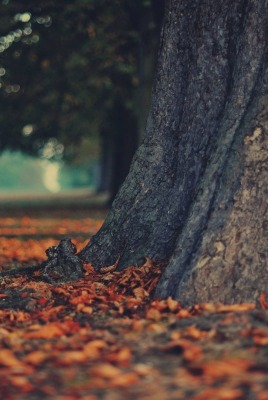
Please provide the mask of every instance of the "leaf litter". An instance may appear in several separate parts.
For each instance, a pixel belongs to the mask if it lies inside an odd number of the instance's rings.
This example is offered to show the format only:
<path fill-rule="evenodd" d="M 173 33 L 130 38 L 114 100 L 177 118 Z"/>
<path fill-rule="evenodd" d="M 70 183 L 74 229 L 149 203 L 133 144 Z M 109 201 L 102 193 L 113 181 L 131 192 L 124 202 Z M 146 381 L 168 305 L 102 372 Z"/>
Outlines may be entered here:
<path fill-rule="evenodd" d="M 184 308 L 175 299 L 158 300 L 153 295 L 166 263 L 145 257 L 144 266 L 131 266 L 122 271 L 116 271 L 116 264 L 95 271 L 91 264 L 84 264 L 84 277 L 76 282 L 53 285 L 48 283 L 32 280 L 28 276 L 6 277 L 0 281 L 0 392 L 4 400 L 23 399 L 90 400 L 105 399 L 140 399 L 240 400 L 249 399 L 268 400 L 268 309 L 266 293 L 261 294 L 258 304 L 240 304 L 228 305 L 208 303 Z M 77 230 L 75 243 L 80 250 L 85 244 L 85 224 L 72 213 L 72 218 L 59 222 L 60 218 L 16 217 L 3 216 L 1 220 L 0 241 L 1 245 L 0 264 L 2 270 L 42 261 L 47 247 L 58 244 L 59 226 Z M 102 223 L 88 215 L 86 230 L 94 233 Z M 46 232 L 47 238 L 36 239 L 40 232 Z M 24 238 L 25 231 L 29 236 L 29 226 L 32 230 L 32 237 Z"/>

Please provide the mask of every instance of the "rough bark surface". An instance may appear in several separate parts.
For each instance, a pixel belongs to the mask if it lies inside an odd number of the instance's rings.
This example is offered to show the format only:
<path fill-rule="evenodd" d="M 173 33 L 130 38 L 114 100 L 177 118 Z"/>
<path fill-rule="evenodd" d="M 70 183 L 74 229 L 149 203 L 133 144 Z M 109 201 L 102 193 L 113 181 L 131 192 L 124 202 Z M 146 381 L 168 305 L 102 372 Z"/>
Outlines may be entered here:
<path fill-rule="evenodd" d="M 171 259 L 155 295 L 163 297 L 171 295 L 186 303 L 209 300 L 230 302 L 254 300 L 260 291 L 265 289 L 267 274 L 267 207 L 268 179 L 267 175 L 268 65 L 267 51 L 268 1 L 248 0 L 231 0 L 183 1 L 169 0 L 167 3 L 158 63 L 158 70 L 153 91 L 152 104 L 147 126 L 146 136 L 135 157 L 129 174 L 113 204 L 112 210 L 103 227 L 82 252 L 81 256 L 97 267 L 113 263 L 120 256 L 119 268 L 135 263 L 144 255 L 154 258 Z"/>

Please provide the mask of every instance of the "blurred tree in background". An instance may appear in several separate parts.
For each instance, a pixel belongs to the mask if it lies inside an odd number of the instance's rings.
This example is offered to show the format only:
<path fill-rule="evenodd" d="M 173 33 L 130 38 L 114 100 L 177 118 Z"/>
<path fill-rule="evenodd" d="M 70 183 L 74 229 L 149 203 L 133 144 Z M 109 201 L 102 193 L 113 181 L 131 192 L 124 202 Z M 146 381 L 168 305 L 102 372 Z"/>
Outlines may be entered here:
<path fill-rule="evenodd" d="M 115 0 L 111 2 L 103 0 L 69 0 L 61 1 L 43 0 L 37 1 L 1 0 L 0 23 L 0 150 L 7 148 L 14 149 L 56 160 L 63 159 L 70 163 L 84 163 L 93 158 L 101 157 L 101 176 L 99 190 L 110 189 L 112 199 L 128 172 L 131 160 L 143 131 L 149 103 L 152 79 L 156 57 L 164 0 Z"/>

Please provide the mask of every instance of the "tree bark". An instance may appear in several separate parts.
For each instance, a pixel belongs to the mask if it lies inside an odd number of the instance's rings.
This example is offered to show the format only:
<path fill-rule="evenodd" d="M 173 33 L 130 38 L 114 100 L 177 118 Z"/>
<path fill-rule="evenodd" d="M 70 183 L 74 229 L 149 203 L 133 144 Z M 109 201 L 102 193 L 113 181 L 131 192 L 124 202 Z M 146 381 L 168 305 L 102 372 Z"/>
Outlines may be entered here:
<path fill-rule="evenodd" d="M 128 173 L 133 156 L 138 146 L 138 123 L 137 118 L 133 111 L 125 106 L 122 98 L 118 97 L 114 102 L 111 110 L 103 124 L 101 136 L 102 163 L 101 168 L 101 178 L 98 190 L 100 192 L 105 190 L 109 191 L 109 203 L 111 204 Z"/>
<path fill-rule="evenodd" d="M 119 268 L 140 263 L 143 256 L 170 260 L 156 291 L 156 296 L 161 297 L 173 296 L 185 304 L 208 301 L 239 302 L 256 300 L 261 291 L 265 291 L 268 276 L 267 259 L 268 216 L 267 209 L 268 179 L 267 170 L 268 130 L 268 55 L 267 51 L 268 1 L 249 0 L 189 1 L 167 0 L 158 64 L 146 134 L 143 142 L 135 155 L 130 172 L 114 202 L 111 211 L 102 228 L 81 253 L 82 258 L 93 263 L 96 268 L 114 263 L 120 255 Z"/>

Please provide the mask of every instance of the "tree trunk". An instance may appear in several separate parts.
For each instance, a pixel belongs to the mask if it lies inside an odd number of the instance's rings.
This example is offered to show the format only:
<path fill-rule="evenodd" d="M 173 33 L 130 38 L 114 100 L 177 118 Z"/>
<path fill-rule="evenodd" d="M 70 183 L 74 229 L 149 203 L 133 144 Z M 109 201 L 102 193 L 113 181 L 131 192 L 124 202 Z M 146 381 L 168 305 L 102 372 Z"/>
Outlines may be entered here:
<path fill-rule="evenodd" d="M 268 0 L 227 0 L 187 1 L 167 0 L 166 9 L 156 77 L 146 135 L 134 158 L 130 172 L 114 202 L 111 211 L 102 228 L 82 252 L 81 256 L 98 268 L 113 263 L 120 256 L 119 269 L 131 264 L 140 264 L 142 256 L 170 260 L 157 288 L 156 296 L 161 297 L 173 296 L 185 304 L 208 301 L 238 302 L 255 300 L 261 292 L 266 290 L 268 274 L 267 262 L 268 212 L 267 202 L 268 186 L 267 164 L 268 136 L 268 54 L 267 50 Z"/>
<path fill-rule="evenodd" d="M 138 133 L 137 118 L 133 112 L 124 105 L 122 99 L 115 102 L 115 106 L 113 112 L 113 121 L 112 125 L 113 129 L 113 148 L 112 152 L 113 156 L 112 171 L 110 191 L 110 202 L 113 201 L 119 189 L 127 175 L 128 174 L 132 158 L 138 146 Z"/>
<path fill-rule="evenodd" d="M 107 120 L 104 121 L 101 133 L 101 147 L 102 155 L 100 177 L 100 183 L 98 189 L 98 193 L 105 190 L 110 192 L 109 204 L 113 201 L 119 189 L 128 173 L 133 156 L 138 146 L 138 133 L 137 118 L 132 110 L 125 106 L 122 98 L 119 97 L 113 101 L 113 106 L 107 116 Z"/>

